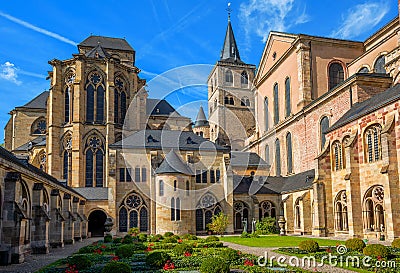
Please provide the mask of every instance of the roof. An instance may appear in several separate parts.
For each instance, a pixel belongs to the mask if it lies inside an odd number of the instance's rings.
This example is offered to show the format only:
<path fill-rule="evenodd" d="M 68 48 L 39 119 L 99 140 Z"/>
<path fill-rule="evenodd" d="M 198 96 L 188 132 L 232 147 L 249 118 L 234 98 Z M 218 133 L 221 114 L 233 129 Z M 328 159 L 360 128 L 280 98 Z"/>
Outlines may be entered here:
<path fill-rule="evenodd" d="M 360 103 L 354 104 L 351 109 L 344 114 L 340 119 L 329 128 L 326 132 L 330 132 L 347 124 L 359 118 L 377 110 L 378 109 L 384 106 L 400 99 L 400 84 L 398 84 Z"/>
<path fill-rule="evenodd" d="M 248 152 L 232 151 L 231 154 L 231 166 L 234 167 L 257 167 L 262 166 L 266 167 L 270 165 L 266 162 L 257 154 L 252 152 Z"/>
<path fill-rule="evenodd" d="M 45 146 L 46 144 L 46 137 L 44 134 L 43 136 L 39 136 L 32 140 L 22 145 L 15 149 L 15 151 L 28 151 L 34 147 L 39 146 Z"/>
<path fill-rule="evenodd" d="M 234 193 L 238 194 L 243 193 L 247 193 L 251 195 L 258 194 L 280 194 L 304 190 L 311 188 L 315 175 L 315 170 L 313 169 L 304 172 L 286 177 L 267 176 L 251 177 L 247 177 L 236 175 L 235 174 L 233 178 L 234 182 Z"/>
<path fill-rule="evenodd" d="M 118 142 L 114 143 L 109 146 L 111 148 L 138 149 L 154 149 L 158 150 L 165 149 L 188 150 L 213 150 L 224 151 L 228 149 L 218 145 L 202 137 L 197 135 L 191 131 L 167 130 L 142 130 L 131 135 Z"/>
<path fill-rule="evenodd" d="M 224 41 L 223 48 L 222 48 L 220 60 L 222 61 L 229 62 L 243 63 L 240 58 L 239 50 L 238 49 L 234 35 L 232 27 L 230 20 L 229 19 Z"/>
<path fill-rule="evenodd" d="M 197 116 L 196 119 L 194 126 L 195 127 L 208 126 L 209 124 L 209 123 L 205 115 L 204 110 L 202 106 L 201 105 Z"/>
<path fill-rule="evenodd" d="M 79 44 L 78 45 L 78 46 L 95 47 L 100 44 L 103 48 L 110 49 L 129 51 L 134 51 L 134 50 L 124 38 L 116 38 L 101 36 L 97 36 L 91 35 Z"/>
<path fill-rule="evenodd" d="M 180 155 L 179 155 L 172 149 L 166 156 L 161 164 L 155 171 L 156 174 L 175 173 L 177 173 L 189 175 L 194 175 L 194 173 L 190 167 L 184 162 Z"/>
<path fill-rule="evenodd" d="M 149 116 L 169 116 L 174 113 L 180 116 L 180 115 L 175 109 L 175 108 L 170 105 L 169 102 L 164 99 L 147 99 L 146 102 L 146 114 Z"/>
<path fill-rule="evenodd" d="M 109 56 L 109 55 L 104 49 L 101 45 L 102 44 L 99 44 L 91 50 L 86 53 L 85 55 L 86 57 L 95 58 L 105 58 Z"/>
<path fill-rule="evenodd" d="M 108 200 L 108 188 L 104 187 L 94 187 L 96 188 L 91 187 L 87 187 L 85 188 L 74 188 L 75 191 L 84 197 L 88 200 Z"/>
<path fill-rule="evenodd" d="M 46 109 L 47 107 L 47 99 L 49 95 L 49 91 L 44 91 L 23 106 L 19 106 L 22 108 L 41 109 Z"/>

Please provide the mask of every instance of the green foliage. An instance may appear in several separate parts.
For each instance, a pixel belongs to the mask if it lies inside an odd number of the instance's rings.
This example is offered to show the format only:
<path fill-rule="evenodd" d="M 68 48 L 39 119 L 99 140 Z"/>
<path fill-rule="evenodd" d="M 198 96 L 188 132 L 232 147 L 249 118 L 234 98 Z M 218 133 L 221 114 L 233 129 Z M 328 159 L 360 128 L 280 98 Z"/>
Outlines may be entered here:
<path fill-rule="evenodd" d="M 193 252 L 193 247 L 187 244 L 177 244 L 174 248 L 173 250 L 176 255 L 180 256 L 181 255 L 185 255 L 183 254 L 188 253 L 192 254 Z"/>
<path fill-rule="evenodd" d="M 181 236 L 182 239 L 189 240 L 198 240 L 197 236 L 195 235 L 189 234 L 185 234 Z"/>
<path fill-rule="evenodd" d="M 314 240 L 304 240 L 306 241 L 302 241 L 299 245 L 299 249 L 308 253 L 314 253 L 318 251 L 319 249 L 319 244 Z"/>
<path fill-rule="evenodd" d="M 395 238 L 391 245 L 393 248 L 397 248 L 400 249 L 400 238 L 397 238 L 396 240 Z"/>
<path fill-rule="evenodd" d="M 104 242 L 107 243 L 111 243 L 113 240 L 112 235 L 108 234 L 105 236 L 104 237 Z"/>
<path fill-rule="evenodd" d="M 352 239 L 348 239 L 345 243 L 345 247 L 346 245 L 347 249 L 354 251 L 362 252 L 366 245 L 365 245 L 364 241 L 358 238 L 354 238 Z"/>
<path fill-rule="evenodd" d="M 386 258 L 390 255 L 390 251 L 389 250 L 386 246 L 379 244 L 370 244 L 365 247 L 363 251 L 364 255 L 373 257 L 377 258 L 376 257 Z"/>
<path fill-rule="evenodd" d="M 132 271 L 132 270 L 129 264 L 122 262 L 117 261 L 113 261 L 109 263 L 103 268 L 102 273 L 117 273 L 115 272 L 122 273 L 131 273 Z"/>
<path fill-rule="evenodd" d="M 208 229 L 220 235 L 223 235 L 229 223 L 228 218 L 229 217 L 221 212 L 219 214 L 215 215 L 212 216 L 212 220 L 211 223 L 207 225 Z"/>
<path fill-rule="evenodd" d="M 147 234 L 141 233 L 136 237 L 138 237 L 138 241 L 141 242 L 146 242 L 147 240 Z"/>
<path fill-rule="evenodd" d="M 175 240 L 180 240 L 180 236 L 176 235 L 174 235 L 171 237 L 177 239 Z"/>
<path fill-rule="evenodd" d="M 171 237 L 167 237 L 162 240 L 162 243 L 177 243 L 177 239 L 173 236 Z"/>
<path fill-rule="evenodd" d="M 164 238 L 169 237 L 175 236 L 174 235 L 174 233 L 172 232 L 166 232 L 165 231 Z"/>
<path fill-rule="evenodd" d="M 155 234 L 157 235 L 153 235 L 149 238 L 149 242 L 158 242 L 163 239 L 163 236 L 159 234 Z"/>
<path fill-rule="evenodd" d="M 242 238 L 250 238 L 251 237 L 250 234 L 245 231 L 244 230 L 240 236 Z"/>
<path fill-rule="evenodd" d="M 122 242 L 122 238 L 116 237 L 118 238 L 114 238 L 113 241 L 114 244 L 118 244 Z"/>
<path fill-rule="evenodd" d="M 117 256 L 121 258 L 127 258 L 132 257 L 132 256 L 135 252 L 136 251 L 141 250 L 145 250 L 146 248 L 147 247 L 142 244 L 138 243 L 136 244 L 132 244 L 122 245 L 116 249 L 115 254 Z"/>
<path fill-rule="evenodd" d="M 134 242 L 134 238 L 130 235 L 129 234 L 125 235 L 122 241 L 123 244 L 132 244 Z"/>
<path fill-rule="evenodd" d="M 82 270 L 88 268 L 92 265 L 92 262 L 86 255 L 82 254 L 77 254 L 79 255 L 75 255 L 68 257 L 67 262 L 71 265 L 75 265 L 77 270 Z"/>
<path fill-rule="evenodd" d="M 146 263 L 151 266 L 158 267 L 156 268 L 161 268 L 167 261 L 171 259 L 170 255 L 168 253 L 159 251 L 153 251 L 146 256 Z"/>
<path fill-rule="evenodd" d="M 239 255 L 238 251 L 230 248 L 225 248 L 227 249 L 223 249 L 219 256 L 225 261 L 230 264 L 234 262 L 235 262 L 240 259 L 240 255 Z"/>
<path fill-rule="evenodd" d="M 276 224 L 276 219 L 271 217 L 266 217 L 256 222 L 256 230 L 262 233 L 263 234 L 277 234 L 278 232 L 278 230 Z"/>
<path fill-rule="evenodd" d="M 216 236 L 208 236 L 205 240 L 205 242 L 212 242 L 219 241 L 219 238 Z"/>
<path fill-rule="evenodd" d="M 139 234 L 139 228 L 137 227 L 132 227 L 134 228 L 130 228 L 128 231 L 128 234 L 130 235 L 137 236 L 135 235 Z"/>
<path fill-rule="evenodd" d="M 205 259 L 201 265 L 200 268 L 200 272 L 203 273 L 228 273 L 230 272 L 229 265 L 220 257 L 210 257 L 212 258 Z"/>
<path fill-rule="evenodd" d="M 219 248 L 223 247 L 223 242 L 215 241 L 213 242 L 198 243 L 194 243 L 193 246 L 196 248 Z"/>

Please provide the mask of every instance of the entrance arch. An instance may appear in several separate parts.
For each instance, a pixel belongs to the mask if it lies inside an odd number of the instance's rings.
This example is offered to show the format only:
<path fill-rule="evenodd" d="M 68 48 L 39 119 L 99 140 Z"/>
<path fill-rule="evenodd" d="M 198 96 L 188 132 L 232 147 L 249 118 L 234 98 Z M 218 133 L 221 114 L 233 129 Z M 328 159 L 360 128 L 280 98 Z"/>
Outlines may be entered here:
<path fill-rule="evenodd" d="M 106 213 L 100 210 L 95 210 L 90 213 L 88 220 L 88 230 L 91 234 L 91 237 L 104 237 L 105 227 L 104 225 L 107 217 Z"/>

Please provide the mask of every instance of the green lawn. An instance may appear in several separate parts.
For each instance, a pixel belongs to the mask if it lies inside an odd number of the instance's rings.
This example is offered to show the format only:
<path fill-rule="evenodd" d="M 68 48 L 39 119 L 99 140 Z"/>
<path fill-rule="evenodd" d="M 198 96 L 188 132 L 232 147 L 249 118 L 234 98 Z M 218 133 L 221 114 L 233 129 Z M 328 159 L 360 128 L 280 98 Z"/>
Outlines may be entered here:
<path fill-rule="evenodd" d="M 222 241 L 234 243 L 247 246 L 254 247 L 297 247 L 301 241 L 307 240 L 309 238 L 298 236 L 282 236 L 272 235 L 270 236 L 262 236 L 258 238 L 241 238 L 238 236 L 228 236 L 220 238 Z M 338 244 L 343 244 L 344 242 L 340 240 L 316 239 L 312 238 L 317 241 L 320 246 L 335 246 Z"/>

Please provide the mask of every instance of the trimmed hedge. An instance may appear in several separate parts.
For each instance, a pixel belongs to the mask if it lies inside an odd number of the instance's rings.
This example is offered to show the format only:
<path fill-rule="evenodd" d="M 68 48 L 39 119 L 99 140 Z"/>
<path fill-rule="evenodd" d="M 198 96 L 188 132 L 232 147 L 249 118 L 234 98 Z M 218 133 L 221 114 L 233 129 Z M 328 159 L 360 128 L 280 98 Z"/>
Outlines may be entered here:
<path fill-rule="evenodd" d="M 146 263 L 151 266 L 153 266 L 159 268 L 163 267 L 167 261 L 171 259 L 170 255 L 168 253 L 164 252 L 157 251 L 153 251 L 146 256 Z"/>
<path fill-rule="evenodd" d="M 125 245 L 122 245 L 116 249 L 115 254 L 117 256 L 121 258 L 128 258 L 132 256 L 135 252 L 136 251 L 141 250 L 145 250 L 146 248 L 147 247 L 142 244 L 129 244 Z"/>
<path fill-rule="evenodd" d="M 318 251 L 319 249 L 319 244 L 314 240 L 306 240 L 299 243 L 299 249 L 308 253 L 314 253 Z"/>
<path fill-rule="evenodd" d="M 174 248 L 173 250 L 176 255 L 185 255 L 183 254 L 188 253 L 192 254 L 193 253 L 193 249 L 192 246 L 191 246 L 187 244 L 177 244 Z"/>
<path fill-rule="evenodd" d="M 117 273 L 115 272 L 122 273 L 131 273 L 132 271 L 132 269 L 130 265 L 126 263 L 117 261 L 113 261 L 109 263 L 103 268 L 102 273 Z"/>
<path fill-rule="evenodd" d="M 211 258 L 205 259 L 201 265 L 199 271 L 202 273 L 228 273 L 230 272 L 229 265 L 220 257 L 213 257 Z"/>
<path fill-rule="evenodd" d="M 175 237 L 171 236 L 172 237 L 167 237 L 162 240 L 162 243 L 177 243 L 177 239 Z"/>
<path fill-rule="evenodd" d="M 346 240 L 345 245 L 347 248 L 348 249 L 354 251 L 362 252 L 366 245 L 365 245 L 364 241 L 358 238 L 352 238 L 354 239 L 350 239 Z"/>
<path fill-rule="evenodd" d="M 172 232 L 165 232 L 164 234 L 164 238 L 170 237 L 174 236 L 174 233 Z"/>
<path fill-rule="evenodd" d="M 189 234 L 185 234 L 181 236 L 182 239 L 189 240 L 198 240 L 197 236 L 195 235 Z"/>
<path fill-rule="evenodd" d="M 365 247 L 363 251 L 364 255 L 373 257 L 377 257 L 386 258 L 390 255 L 390 251 L 389 250 L 386 246 L 379 244 L 370 244 Z"/>
<path fill-rule="evenodd" d="M 77 254 L 79 255 L 75 255 L 68 257 L 67 262 L 71 265 L 75 265 L 77 270 L 83 270 L 88 268 L 92 266 L 92 262 L 86 255 L 82 254 Z"/>
<path fill-rule="evenodd" d="M 213 236 L 208 236 L 205 240 L 205 242 L 212 242 L 219 241 L 219 238 L 217 236 L 211 235 Z"/>
<path fill-rule="evenodd" d="M 391 245 L 393 248 L 399 248 L 400 250 L 400 238 L 397 238 L 396 240 L 395 238 Z"/>
<path fill-rule="evenodd" d="M 105 236 L 104 237 L 104 243 L 111 243 L 113 240 L 112 235 L 108 234 Z"/>

